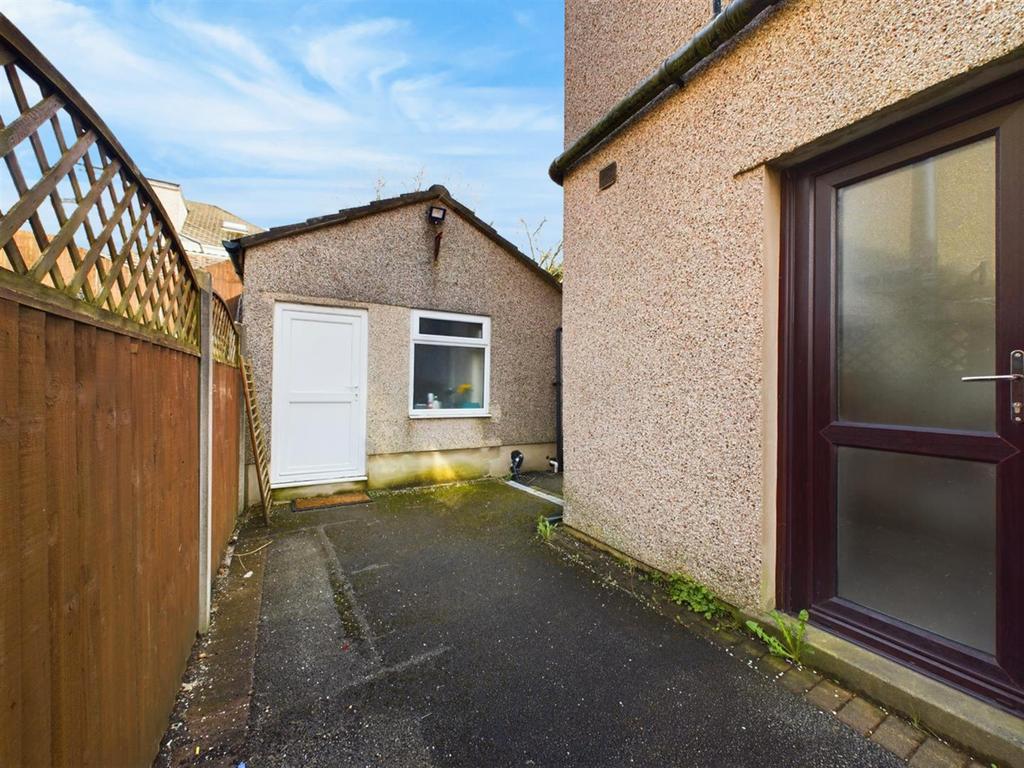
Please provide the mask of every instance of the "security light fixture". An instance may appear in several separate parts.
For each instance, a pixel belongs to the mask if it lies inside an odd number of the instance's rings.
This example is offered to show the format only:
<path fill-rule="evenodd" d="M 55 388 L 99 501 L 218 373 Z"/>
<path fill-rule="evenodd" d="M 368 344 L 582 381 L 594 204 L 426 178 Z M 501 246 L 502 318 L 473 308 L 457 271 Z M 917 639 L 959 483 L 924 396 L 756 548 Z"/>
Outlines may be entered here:
<path fill-rule="evenodd" d="M 444 222 L 446 214 L 446 210 L 444 207 L 431 205 L 428 210 L 428 218 L 431 223 L 435 225 L 440 225 Z"/>
<path fill-rule="evenodd" d="M 436 263 L 438 261 L 442 236 L 442 227 L 446 214 L 446 208 L 436 205 L 430 205 L 427 212 L 429 221 L 435 227 L 434 250 L 433 256 Z"/>

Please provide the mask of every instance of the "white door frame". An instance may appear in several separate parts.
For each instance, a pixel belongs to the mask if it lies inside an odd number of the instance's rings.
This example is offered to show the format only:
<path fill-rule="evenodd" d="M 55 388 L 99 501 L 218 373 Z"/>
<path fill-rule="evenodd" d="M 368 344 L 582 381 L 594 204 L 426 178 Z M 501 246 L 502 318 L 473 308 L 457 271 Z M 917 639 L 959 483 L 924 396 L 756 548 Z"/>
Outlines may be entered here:
<path fill-rule="evenodd" d="M 271 488 L 281 488 L 366 480 L 366 439 L 368 367 L 368 310 L 291 302 L 275 302 L 273 317 L 273 356 L 271 434 Z M 284 315 L 287 311 L 299 311 L 305 313 L 360 318 L 362 330 L 360 335 L 361 349 L 361 373 L 358 396 L 362 408 L 357 409 L 359 420 L 357 439 L 362 451 L 357 452 L 361 459 L 358 471 L 348 474 L 310 473 L 301 477 L 282 477 L 279 464 L 281 453 L 274 448 L 278 441 L 274 437 L 282 434 L 285 427 L 283 421 L 286 405 L 288 367 L 283 359 L 284 347 L 279 341 L 279 331 Z"/>

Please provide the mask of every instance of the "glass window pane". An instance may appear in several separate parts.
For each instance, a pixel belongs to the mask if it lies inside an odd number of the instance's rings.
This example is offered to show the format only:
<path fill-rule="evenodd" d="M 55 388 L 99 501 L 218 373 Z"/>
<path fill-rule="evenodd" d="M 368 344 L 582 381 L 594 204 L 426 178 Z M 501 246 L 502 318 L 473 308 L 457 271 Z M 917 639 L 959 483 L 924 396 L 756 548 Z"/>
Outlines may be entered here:
<path fill-rule="evenodd" d="M 419 333 L 426 334 L 479 339 L 483 338 L 483 324 L 479 322 L 450 320 L 426 317 L 420 317 L 419 322 Z"/>
<path fill-rule="evenodd" d="M 480 409 L 484 407 L 484 383 L 485 349 L 475 347 L 451 347 L 438 345 L 414 344 L 413 406 L 414 410 L 437 409 Z"/>
<path fill-rule="evenodd" d="M 840 418 L 849 421 L 992 431 L 995 427 L 994 383 L 961 383 L 960 376 L 1004 372 L 995 358 L 995 139 L 989 138 L 840 189 L 837 202 L 838 336 L 838 397 Z"/>
<path fill-rule="evenodd" d="M 984 652 L 995 653 L 995 510 L 996 472 L 993 464 L 844 447 L 838 449 L 837 562 L 837 595 Z"/>

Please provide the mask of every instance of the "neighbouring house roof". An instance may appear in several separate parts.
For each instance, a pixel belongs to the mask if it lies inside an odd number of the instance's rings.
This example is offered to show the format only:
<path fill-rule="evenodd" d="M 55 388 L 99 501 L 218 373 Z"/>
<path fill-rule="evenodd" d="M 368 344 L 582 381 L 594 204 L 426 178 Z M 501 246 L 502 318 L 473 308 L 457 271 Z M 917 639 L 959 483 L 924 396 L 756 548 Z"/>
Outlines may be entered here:
<path fill-rule="evenodd" d="M 475 228 L 504 249 L 511 256 L 519 260 L 561 292 L 561 285 L 558 280 L 520 250 L 510 241 L 503 237 L 492 227 L 477 216 L 472 210 L 455 200 L 444 185 L 433 185 L 427 189 L 380 200 L 376 200 L 366 205 L 344 209 L 332 214 L 311 218 L 305 221 L 271 228 L 253 235 L 227 240 L 222 244 L 227 250 L 239 274 L 244 277 L 244 254 L 246 249 L 271 241 L 333 225 L 345 223 L 379 213 L 414 204 L 437 200 L 458 214 Z"/>
<path fill-rule="evenodd" d="M 224 240 L 234 240 L 250 235 L 263 232 L 262 228 L 216 205 L 186 199 L 187 214 L 181 229 L 181 234 L 202 244 L 221 247 Z"/>
<path fill-rule="evenodd" d="M 222 242 L 265 231 L 262 228 L 219 206 L 208 203 L 185 199 L 180 184 L 171 181 L 149 178 L 149 182 L 170 223 L 174 228 L 193 267 L 205 269 L 219 263 L 228 263 L 229 256 Z"/>

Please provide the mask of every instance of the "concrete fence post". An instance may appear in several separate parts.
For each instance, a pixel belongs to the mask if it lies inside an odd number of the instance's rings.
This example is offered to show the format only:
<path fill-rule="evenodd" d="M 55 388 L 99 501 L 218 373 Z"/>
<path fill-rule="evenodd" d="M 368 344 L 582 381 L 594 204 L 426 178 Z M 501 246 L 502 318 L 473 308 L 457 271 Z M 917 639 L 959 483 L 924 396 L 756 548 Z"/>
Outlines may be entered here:
<path fill-rule="evenodd" d="M 247 496 L 247 445 L 248 441 L 247 418 L 244 393 L 240 391 L 237 395 L 239 399 L 239 461 L 238 502 L 237 512 L 239 516 L 245 512 Z M 238 341 L 238 351 L 239 359 L 246 351 L 246 339 L 244 326 L 236 321 L 234 325 Z M 241 369 L 239 365 L 239 379 L 243 388 L 245 384 L 242 378 Z"/>
<path fill-rule="evenodd" d="M 207 634 L 210 625 L 212 578 L 210 558 L 212 550 L 212 479 L 213 395 L 213 349 L 212 280 L 208 273 L 199 271 L 197 276 L 201 291 L 200 315 L 199 438 L 199 495 L 198 630 L 200 634 Z"/>

